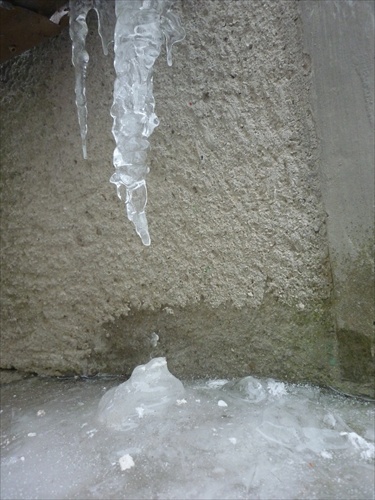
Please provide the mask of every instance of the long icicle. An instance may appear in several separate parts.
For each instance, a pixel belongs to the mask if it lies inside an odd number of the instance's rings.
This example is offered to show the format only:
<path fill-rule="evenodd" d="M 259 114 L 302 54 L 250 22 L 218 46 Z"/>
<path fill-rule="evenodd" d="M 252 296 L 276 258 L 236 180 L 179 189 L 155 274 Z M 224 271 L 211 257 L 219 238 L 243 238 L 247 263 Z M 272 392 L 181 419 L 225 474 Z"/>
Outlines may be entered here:
<path fill-rule="evenodd" d="M 88 32 L 86 20 L 88 12 L 92 7 L 92 0 L 70 0 L 70 35 L 72 42 L 72 60 L 75 70 L 75 85 L 76 103 L 82 143 L 83 157 L 87 160 L 87 146 L 86 142 L 87 136 L 87 113 L 86 90 L 85 82 L 86 80 L 87 67 L 89 60 L 89 55 L 85 48 L 86 37 Z"/>
<path fill-rule="evenodd" d="M 112 130 L 116 143 L 113 160 L 116 171 L 109 180 L 116 185 L 119 198 L 125 201 L 128 219 L 132 221 L 144 245 L 150 245 L 150 239 L 145 211 L 147 199 L 146 175 L 150 169 L 146 164 L 147 150 L 149 146 L 148 138 L 160 121 L 154 112 L 155 105 L 152 74 L 154 64 L 160 53 L 164 33 L 167 43 L 168 64 L 171 64 L 170 48 L 174 43 L 184 38 L 184 32 L 177 19 L 170 11 L 173 0 L 116 0 L 115 61 L 116 78 L 114 89 L 114 99 L 111 111 L 114 121 Z"/>
<path fill-rule="evenodd" d="M 108 53 L 108 46 L 113 39 L 114 16 L 114 2 L 106 0 L 70 0 L 69 6 L 70 14 L 70 35 L 72 42 L 72 60 L 75 70 L 75 85 L 76 103 L 82 143 L 83 157 L 87 160 L 87 111 L 86 88 L 86 78 L 89 55 L 85 48 L 88 29 L 86 20 L 88 13 L 91 9 L 95 9 L 98 17 L 98 29 L 102 42 L 103 51 L 106 56 Z"/>

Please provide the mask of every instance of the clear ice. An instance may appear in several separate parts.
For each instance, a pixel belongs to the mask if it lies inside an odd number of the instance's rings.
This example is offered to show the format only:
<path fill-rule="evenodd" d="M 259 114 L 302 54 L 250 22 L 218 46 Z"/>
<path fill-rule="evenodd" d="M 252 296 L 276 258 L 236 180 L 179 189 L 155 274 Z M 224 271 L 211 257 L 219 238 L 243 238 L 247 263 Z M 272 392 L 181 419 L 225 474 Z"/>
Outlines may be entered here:
<path fill-rule="evenodd" d="M 286 499 L 331 499 L 344 500 L 373 499 L 375 490 L 374 463 L 374 404 L 356 399 L 342 397 L 330 390 L 249 376 L 239 380 L 209 380 L 181 382 L 169 372 L 164 358 L 158 358 L 135 368 L 130 379 L 125 382 L 103 378 L 84 380 L 61 380 L 35 377 L 2 386 L 0 448 L 0 497 L 6 499 L 151 499 Z"/>
<path fill-rule="evenodd" d="M 145 209 L 147 202 L 146 176 L 149 170 L 146 160 L 149 143 L 148 139 L 159 122 L 154 110 L 155 104 L 153 93 L 153 66 L 161 50 L 163 35 L 166 40 L 168 65 L 172 65 L 171 48 L 174 43 L 184 38 L 184 32 L 177 18 L 170 10 L 174 0 L 116 0 L 115 53 L 115 64 L 116 78 L 114 89 L 114 98 L 111 113 L 114 120 L 112 131 L 116 144 L 113 159 L 115 171 L 110 180 L 117 188 L 118 197 L 125 201 L 128 219 L 132 221 L 144 245 L 151 245 Z"/>
<path fill-rule="evenodd" d="M 183 384 L 168 371 L 166 358 L 155 358 L 145 365 L 141 365 L 135 368 L 130 379 L 119 386 L 108 391 L 101 400 L 99 406 L 99 420 L 111 428 L 122 430 L 135 429 L 139 424 L 139 419 L 157 413 L 160 417 L 160 412 L 166 411 L 175 404 L 178 399 L 183 397 L 185 390 Z"/>
<path fill-rule="evenodd" d="M 82 143 L 83 157 L 87 160 L 87 111 L 86 88 L 86 78 L 89 55 L 85 47 L 88 30 L 86 19 L 89 11 L 93 9 L 96 11 L 98 18 L 98 29 L 102 44 L 104 54 L 108 55 L 108 46 L 113 40 L 114 12 L 114 5 L 112 1 L 102 0 L 70 0 L 69 6 L 70 14 L 70 35 L 72 42 L 72 60 L 75 70 L 75 85 L 76 103 Z"/>
<path fill-rule="evenodd" d="M 82 143 L 83 157 L 87 159 L 87 122 L 86 77 L 89 55 L 85 48 L 86 38 L 88 30 L 86 20 L 89 11 L 94 8 L 98 14 L 99 27 L 104 53 L 108 54 L 108 46 L 111 41 L 114 22 L 114 8 L 116 20 L 114 35 L 115 68 L 116 76 L 111 114 L 114 120 L 112 131 L 116 144 L 113 159 L 115 172 L 109 181 L 116 185 L 118 197 L 125 202 L 128 218 L 134 225 L 144 245 L 151 245 L 145 209 L 147 202 L 146 176 L 149 170 L 146 160 L 149 143 L 148 139 L 159 122 L 154 110 L 155 104 L 153 93 L 153 66 L 160 53 L 163 40 L 165 38 L 168 66 L 173 65 L 171 52 L 173 44 L 183 39 L 185 34 L 177 16 L 170 11 L 175 0 L 70 0 L 70 34 L 72 41 L 72 61 L 75 68 L 75 84 L 76 102 Z"/>

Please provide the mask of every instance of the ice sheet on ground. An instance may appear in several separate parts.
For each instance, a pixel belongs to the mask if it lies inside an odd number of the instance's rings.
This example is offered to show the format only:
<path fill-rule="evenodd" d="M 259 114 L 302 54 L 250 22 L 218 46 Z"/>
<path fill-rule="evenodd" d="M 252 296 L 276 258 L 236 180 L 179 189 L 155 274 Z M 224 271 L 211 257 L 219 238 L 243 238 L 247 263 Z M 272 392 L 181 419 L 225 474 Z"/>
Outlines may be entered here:
<path fill-rule="evenodd" d="M 182 384 L 169 373 L 161 357 L 148 366 L 138 367 L 131 379 L 121 386 L 118 380 L 58 380 L 34 378 L 2 386 L 1 439 L 1 499 L 129 499 L 133 498 L 146 499 L 324 499 L 374 499 L 374 406 L 370 403 L 341 397 L 326 390 L 307 386 L 300 386 L 248 376 L 238 381 L 199 381 Z M 115 426 L 110 418 L 122 416 Z M 118 413 L 112 411 L 117 405 Z"/>

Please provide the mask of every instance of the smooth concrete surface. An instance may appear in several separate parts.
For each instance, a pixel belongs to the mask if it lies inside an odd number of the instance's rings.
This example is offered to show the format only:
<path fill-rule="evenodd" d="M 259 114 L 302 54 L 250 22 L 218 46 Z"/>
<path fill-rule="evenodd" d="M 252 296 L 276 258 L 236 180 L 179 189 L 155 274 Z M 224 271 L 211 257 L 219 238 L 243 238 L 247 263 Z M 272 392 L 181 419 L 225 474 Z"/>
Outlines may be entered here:
<path fill-rule="evenodd" d="M 324 205 L 328 214 L 327 223 L 330 254 L 334 283 L 334 303 L 341 374 L 344 380 L 365 380 L 374 375 L 375 280 L 374 275 L 374 155 L 374 117 L 375 3 L 371 1 L 336 0 L 314 2 L 305 0 L 300 3 L 304 27 L 305 46 L 312 59 L 312 103 L 320 147 L 321 185 Z"/>
<path fill-rule="evenodd" d="M 155 108 L 161 123 L 151 137 L 148 214 L 151 248 L 143 247 L 108 180 L 112 172 L 111 102 L 114 75 L 112 58 L 102 56 L 95 16 L 91 17 L 88 47 L 90 58 L 87 85 L 89 112 L 88 161 L 83 161 L 74 100 L 74 80 L 68 32 L 3 65 L 1 82 L 2 128 L 1 178 L 2 332 L 1 368 L 51 374 L 131 373 L 134 366 L 156 356 L 167 356 L 171 371 L 179 377 L 231 377 L 252 374 L 330 385 L 354 392 L 371 395 L 372 386 L 368 369 L 355 372 L 337 336 L 337 307 L 333 304 L 332 237 L 327 232 L 327 210 L 322 197 L 322 153 L 313 114 L 311 58 L 307 52 L 299 3 L 290 1 L 211 1 L 185 0 L 175 5 L 187 32 L 186 40 L 174 48 L 172 69 L 167 66 L 164 53 L 156 64 L 154 79 Z M 366 344 L 361 351 L 366 363 L 371 353 Z M 357 322 L 352 331 L 365 335 Z"/>

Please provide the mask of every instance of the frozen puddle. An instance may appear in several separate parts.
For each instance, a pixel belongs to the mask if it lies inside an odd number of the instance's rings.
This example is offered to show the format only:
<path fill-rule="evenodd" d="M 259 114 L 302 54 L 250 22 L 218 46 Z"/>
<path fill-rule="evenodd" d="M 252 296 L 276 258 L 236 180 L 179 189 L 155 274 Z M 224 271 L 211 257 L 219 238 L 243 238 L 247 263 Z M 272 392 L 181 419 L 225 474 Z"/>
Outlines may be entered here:
<path fill-rule="evenodd" d="M 168 372 L 164 358 L 158 358 L 135 369 L 130 380 L 120 385 L 118 380 L 59 380 L 35 378 L 2 386 L 1 429 L 1 499 L 244 499 L 374 499 L 374 406 L 370 403 L 344 398 L 321 389 L 305 386 L 288 385 L 268 379 L 245 378 L 236 382 L 223 380 L 182 383 Z"/>

